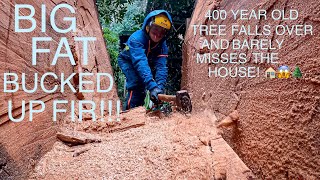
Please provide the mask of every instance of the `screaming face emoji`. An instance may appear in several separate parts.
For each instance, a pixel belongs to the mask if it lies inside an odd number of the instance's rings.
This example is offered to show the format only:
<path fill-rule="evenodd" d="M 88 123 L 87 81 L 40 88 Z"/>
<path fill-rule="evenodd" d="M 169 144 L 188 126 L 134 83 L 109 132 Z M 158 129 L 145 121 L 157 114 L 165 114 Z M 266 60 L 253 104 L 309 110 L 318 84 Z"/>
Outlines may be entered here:
<path fill-rule="evenodd" d="M 284 65 L 285 66 L 280 66 L 278 69 L 278 78 L 281 79 L 288 79 L 290 76 L 290 71 L 289 67 Z"/>

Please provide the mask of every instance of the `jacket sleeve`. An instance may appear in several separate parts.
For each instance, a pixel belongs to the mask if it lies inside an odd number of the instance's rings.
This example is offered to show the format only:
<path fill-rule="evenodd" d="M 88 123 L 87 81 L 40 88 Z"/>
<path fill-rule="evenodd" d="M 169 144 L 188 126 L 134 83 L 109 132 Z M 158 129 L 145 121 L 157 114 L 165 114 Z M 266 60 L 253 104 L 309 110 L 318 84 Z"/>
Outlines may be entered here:
<path fill-rule="evenodd" d="M 146 49 L 145 49 L 143 44 L 132 37 L 127 43 L 127 44 L 129 47 L 130 58 L 131 58 L 133 66 L 138 73 L 141 79 L 142 79 L 145 86 L 148 90 L 152 90 L 153 88 L 157 87 L 157 84 L 153 78 L 151 70 L 149 66 L 147 58 L 145 54 Z"/>
<path fill-rule="evenodd" d="M 155 79 L 157 83 L 159 88 L 163 90 L 165 86 L 167 79 L 168 73 L 167 62 L 168 52 L 168 48 L 165 42 L 162 45 L 161 53 L 158 55 L 156 60 L 155 61 L 155 69 L 156 67 Z"/>

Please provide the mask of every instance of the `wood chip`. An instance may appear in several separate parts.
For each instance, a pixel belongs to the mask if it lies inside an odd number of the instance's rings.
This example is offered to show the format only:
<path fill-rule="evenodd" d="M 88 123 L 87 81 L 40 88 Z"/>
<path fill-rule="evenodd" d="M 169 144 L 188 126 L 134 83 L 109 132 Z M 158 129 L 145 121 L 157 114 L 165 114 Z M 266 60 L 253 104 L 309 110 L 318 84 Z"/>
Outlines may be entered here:
<path fill-rule="evenodd" d="M 101 140 L 92 136 L 92 135 L 87 133 L 74 131 L 65 130 L 65 131 L 57 133 L 57 138 L 63 142 L 70 146 L 80 145 L 90 143 L 97 142 L 101 142 Z"/>

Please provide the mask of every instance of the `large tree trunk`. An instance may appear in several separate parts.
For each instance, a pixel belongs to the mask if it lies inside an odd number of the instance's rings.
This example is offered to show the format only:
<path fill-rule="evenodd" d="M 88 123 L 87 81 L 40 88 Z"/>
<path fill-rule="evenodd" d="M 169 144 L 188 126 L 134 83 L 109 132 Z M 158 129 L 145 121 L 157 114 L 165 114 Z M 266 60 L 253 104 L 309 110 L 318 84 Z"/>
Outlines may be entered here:
<path fill-rule="evenodd" d="M 28 173 L 36 161 L 47 151 L 51 148 L 56 139 L 55 135 L 59 122 L 67 113 L 59 113 L 57 124 L 52 121 L 52 101 L 58 99 L 73 100 L 77 98 L 73 92 L 67 87 L 64 93 L 59 92 L 50 94 L 45 93 L 38 88 L 39 90 L 32 94 L 28 94 L 20 90 L 15 93 L 3 93 L 3 73 L 17 73 L 21 83 L 21 73 L 27 73 L 27 89 L 33 88 L 33 81 L 34 73 L 41 75 L 47 72 L 54 72 L 59 76 L 61 72 L 68 76 L 72 73 L 87 72 L 106 72 L 112 74 L 110 63 L 98 18 L 94 0 L 69 0 L 65 1 L 55 0 L 30 0 L 26 1 L 18 0 L 4 0 L 0 2 L 0 71 L 1 75 L 0 82 L 0 97 L 3 99 L 0 102 L 0 177 L 4 177 L 25 178 Z M 29 4 L 34 6 L 36 12 L 35 17 L 37 23 L 37 27 L 33 32 L 27 33 L 18 33 L 14 32 L 14 12 L 15 4 Z M 29 100 L 41 100 L 45 102 L 46 106 L 45 112 L 35 115 L 32 122 L 27 121 L 29 118 L 27 114 L 25 119 L 19 123 L 15 123 L 9 120 L 8 115 L 8 100 L 13 100 L 13 115 L 18 118 L 21 114 L 21 101 L 25 99 L 27 107 Z M 56 23 L 58 27 L 65 28 L 69 27 L 69 22 L 64 22 L 62 18 L 75 16 L 77 20 L 77 31 L 74 33 L 61 34 L 54 31 L 50 25 L 50 11 L 57 5 L 62 3 L 67 3 L 75 8 L 76 14 L 72 14 L 65 8 L 57 11 L 56 18 Z M 56 66 L 50 65 L 55 53 L 61 37 L 66 37 L 71 45 L 72 49 L 77 65 L 73 67 L 67 58 L 60 58 Z M 52 37 L 53 41 L 44 43 L 39 45 L 40 48 L 48 48 L 52 52 L 46 53 L 38 54 L 38 61 L 36 66 L 32 66 L 31 62 L 32 54 L 32 37 Z M 83 57 L 82 43 L 73 41 L 73 37 L 97 37 L 96 43 L 90 43 L 88 48 L 89 64 L 85 66 L 81 65 Z M 83 99 L 97 101 L 100 99 L 117 99 L 116 91 L 114 87 L 111 92 L 103 94 L 92 93 L 84 94 Z M 41 4 L 46 4 L 46 23 L 47 27 L 45 33 L 41 32 Z M 48 89 L 59 83 L 59 81 L 52 78 L 45 81 Z M 30 27 L 31 23 L 27 21 L 21 21 L 21 27 Z M 102 80 L 102 87 L 105 88 L 109 86 L 109 80 Z M 27 10 L 22 10 L 20 14 L 28 15 L 31 12 Z M 77 83 L 75 79 L 73 83 L 75 87 Z M 85 84 L 86 89 L 92 88 Z"/>
<path fill-rule="evenodd" d="M 193 36 L 193 27 L 190 26 L 186 34 L 184 47 L 183 74 L 182 87 L 187 89 L 192 94 L 193 106 L 196 111 L 210 109 L 218 114 L 220 121 L 234 110 L 238 110 L 240 117 L 238 127 L 239 131 L 230 131 L 225 137 L 243 160 L 254 172 L 262 178 L 273 179 L 316 179 L 320 177 L 320 130 L 320 78 L 319 74 L 320 60 L 320 51 L 319 40 L 320 25 L 319 18 L 320 2 L 316 0 L 301 1 L 297 0 L 237 0 L 213 1 L 198 0 L 190 25 L 195 24 L 213 24 L 213 21 L 206 21 L 205 16 L 208 10 L 224 9 L 231 13 L 231 9 L 236 10 L 245 9 L 252 10 L 263 9 L 267 10 L 269 18 L 272 10 L 277 9 L 285 9 L 287 17 L 290 9 L 297 9 L 299 13 L 299 19 L 292 21 L 274 21 L 270 18 L 266 20 L 253 20 L 245 21 L 228 19 L 224 20 L 214 21 L 214 24 L 224 24 L 230 27 L 231 24 L 262 25 L 268 24 L 272 26 L 280 24 L 292 25 L 297 24 L 308 24 L 313 25 L 313 35 L 299 36 L 277 36 L 273 31 L 271 36 L 255 36 L 256 39 L 264 38 L 273 40 L 274 45 L 276 39 L 284 39 L 283 47 L 275 52 L 279 52 L 279 64 L 273 65 L 263 63 L 258 65 L 251 63 L 246 65 L 259 66 L 261 74 L 259 78 L 230 78 L 208 77 L 208 67 L 222 66 L 207 63 L 197 64 L 196 57 L 199 35 Z M 297 65 L 303 74 L 303 79 L 265 79 L 264 74 L 265 70 L 271 66 L 275 68 L 281 65 L 288 65 L 292 72 Z M 226 40 L 250 38 L 242 36 L 233 37 L 229 28 Z M 250 55 L 254 51 L 245 49 L 241 51 Z M 216 36 L 204 37 L 208 39 L 215 39 Z M 236 52 L 229 48 L 226 53 Z M 223 51 L 213 49 L 211 53 Z"/>

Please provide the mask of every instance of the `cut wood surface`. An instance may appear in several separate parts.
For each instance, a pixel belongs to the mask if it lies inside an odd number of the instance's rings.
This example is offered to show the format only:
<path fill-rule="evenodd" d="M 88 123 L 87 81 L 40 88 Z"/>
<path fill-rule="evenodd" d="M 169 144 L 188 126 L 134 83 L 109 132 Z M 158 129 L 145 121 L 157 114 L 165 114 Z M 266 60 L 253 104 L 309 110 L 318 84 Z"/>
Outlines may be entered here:
<path fill-rule="evenodd" d="M 27 1 L 19 0 L 14 1 L 8 0 L 1 0 L 0 6 L 0 89 L 3 89 L 3 73 L 17 73 L 19 77 L 19 81 L 21 87 L 21 73 L 26 73 L 26 88 L 31 90 L 34 86 L 34 73 L 38 73 L 39 77 L 48 72 L 52 72 L 57 74 L 64 73 L 66 77 L 73 73 L 85 72 L 89 71 L 93 73 L 102 72 L 112 74 L 110 63 L 98 18 L 94 0 L 68 0 L 64 1 L 56 0 L 49 1 L 45 0 L 31 0 Z M 58 122 L 54 123 L 52 119 L 52 102 L 57 99 L 70 100 L 75 100 L 79 95 L 76 97 L 69 88 L 65 88 L 65 92 L 49 94 L 42 92 L 39 87 L 35 93 L 29 94 L 22 91 L 20 86 L 20 91 L 13 93 L 5 93 L 0 90 L 0 97 L 3 99 L 0 102 L 0 147 L 4 150 L 0 152 L 0 159 L 7 159 L 9 163 L 5 164 L 12 170 L 8 170 L 7 176 L 24 178 L 28 172 L 32 169 L 31 162 L 36 161 L 46 152 L 51 148 L 56 139 L 57 124 L 66 114 L 60 113 Z M 49 17 L 53 8 L 60 3 L 66 3 L 74 7 L 76 14 L 72 14 L 65 10 L 58 10 L 55 18 L 57 26 L 61 28 L 68 28 L 70 25 L 63 21 L 63 17 L 76 17 L 77 21 L 77 31 L 74 33 L 61 34 L 56 32 L 50 27 L 50 23 L 47 23 L 46 33 L 41 32 L 41 4 L 46 4 L 46 17 Z M 15 4 L 31 4 L 35 9 L 35 18 L 37 26 L 33 32 L 27 33 L 20 33 L 14 32 L 14 20 Z M 31 123 L 28 116 L 20 123 L 14 123 L 9 120 L 8 115 L 8 101 L 13 100 L 13 117 L 19 117 L 22 113 L 22 100 L 26 101 L 26 113 L 28 113 L 29 103 L 30 100 L 40 100 L 46 103 L 46 111 L 34 116 Z M 50 65 L 62 37 L 66 37 L 70 45 L 77 65 L 73 67 L 67 58 L 59 58 L 56 66 Z M 37 65 L 32 66 L 32 37 L 52 37 L 52 41 L 43 43 L 39 48 L 46 48 L 50 49 L 50 53 L 41 53 L 37 55 Z M 88 65 L 82 65 L 83 55 L 83 46 L 82 42 L 75 42 L 73 37 L 97 37 L 97 42 L 88 44 Z M 84 93 L 80 99 L 97 101 L 100 99 L 118 99 L 114 86 L 111 92 L 102 94 L 94 93 Z M 59 84 L 59 80 L 47 78 L 45 82 L 47 89 L 51 89 L 54 85 Z M 22 20 L 20 24 L 21 28 L 27 28 L 31 26 L 29 21 Z M 108 88 L 109 82 L 102 78 L 101 84 L 102 88 Z M 21 9 L 20 15 L 30 13 L 26 9 Z M 92 89 L 91 85 L 86 84 L 83 89 Z M 71 82 L 76 87 L 76 80 Z M 95 79 L 91 79 L 96 83 Z"/>
<path fill-rule="evenodd" d="M 320 179 L 320 168 L 319 137 L 320 120 L 320 88 L 319 84 L 320 50 L 319 42 L 320 22 L 320 0 L 314 0 L 303 1 L 297 0 L 198 0 L 189 25 L 205 25 L 213 27 L 221 25 L 226 27 L 226 35 L 214 36 L 198 32 L 194 34 L 194 26 L 189 26 L 184 37 L 181 88 L 186 89 L 192 96 L 192 101 L 195 112 L 201 112 L 207 109 L 215 110 L 220 121 L 236 109 L 239 113 L 238 131 L 228 128 L 224 129 L 224 137 L 227 141 L 236 151 L 244 162 L 262 179 Z M 209 53 L 208 56 L 218 53 L 217 57 L 222 57 L 224 52 L 226 56 L 235 53 L 246 53 L 248 62 L 240 67 L 259 67 L 259 77 L 253 78 L 236 76 L 236 77 L 216 77 L 213 71 L 219 72 L 214 68 L 220 68 L 222 75 L 226 74 L 224 68 L 233 76 L 240 65 L 232 63 L 197 63 L 197 53 Z M 209 44 L 224 39 L 229 42 L 236 39 L 243 43 L 247 40 L 264 40 L 271 41 L 273 46 L 278 41 L 283 41 L 282 47 L 267 52 L 261 49 L 244 47 L 238 51 L 230 47 L 226 49 L 211 49 L 205 48 L 201 50 L 199 46 L 200 41 L 208 40 Z M 265 77 L 265 71 L 271 67 L 277 71 L 281 65 L 289 66 L 291 74 L 297 66 L 304 76 L 300 79 L 291 77 L 287 79 L 269 79 Z M 274 29 L 278 25 L 290 28 L 302 25 L 312 25 L 314 33 L 299 36 L 292 34 L 278 35 Z M 286 18 L 292 10 L 297 10 L 299 15 L 296 20 L 274 20 L 271 16 L 273 11 L 285 9 Z M 278 59 L 276 64 L 265 62 L 255 62 L 253 53 L 277 53 Z M 239 15 L 240 11 L 247 12 L 249 17 L 251 13 L 257 13 L 257 10 L 266 10 L 267 19 L 260 19 L 240 20 Z M 266 24 L 272 28 L 270 36 L 255 35 L 255 36 L 246 35 L 249 31 L 253 32 L 257 26 L 261 31 Z M 226 19 L 208 20 L 208 12 L 219 12 L 224 9 L 228 14 Z M 231 30 L 231 25 L 239 25 L 246 33 L 232 35 Z M 238 12 L 237 19 L 232 18 L 232 12 Z M 232 117 L 228 117 L 227 121 L 233 124 Z M 212 71 L 209 78 L 209 67 Z"/>

